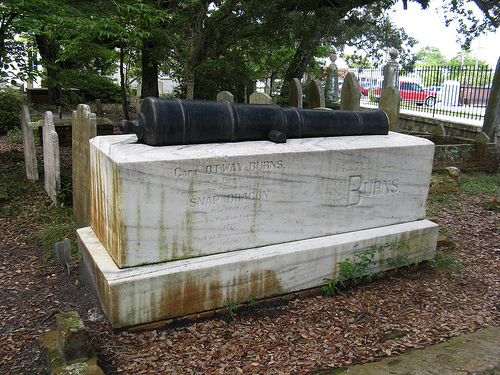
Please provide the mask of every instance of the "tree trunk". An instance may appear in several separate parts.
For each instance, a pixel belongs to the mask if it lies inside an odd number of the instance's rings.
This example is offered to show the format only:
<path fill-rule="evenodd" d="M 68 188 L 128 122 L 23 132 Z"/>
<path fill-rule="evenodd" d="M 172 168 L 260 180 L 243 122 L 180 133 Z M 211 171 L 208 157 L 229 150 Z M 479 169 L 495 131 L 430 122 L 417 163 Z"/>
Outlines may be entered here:
<path fill-rule="evenodd" d="M 158 84 L 158 62 L 152 57 L 153 48 L 151 45 L 145 44 L 142 50 L 142 84 L 141 99 L 148 97 L 159 97 Z"/>
<path fill-rule="evenodd" d="M 186 83 L 186 99 L 188 100 L 192 100 L 194 99 L 194 95 L 195 79 L 194 73 L 189 66 L 185 66 L 184 68 Z"/>
<path fill-rule="evenodd" d="M 46 78 L 47 82 L 49 105 L 62 105 L 62 88 L 57 76 L 60 69 L 58 62 L 57 63 L 60 46 L 56 41 L 49 39 L 46 35 L 42 34 L 43 35 L 35 35 L 38 49 L 42 58 L 42 64 L 46 67 L 47 76 Z"/>
<path fill-rule="evenodd" d="M 315 50 L 322 38 L 323 34 L 323 27 L 319 27 L 311 38 L 307 40 L 303 40 L 299 45 L 295 54 L 284 77 L 281 95 L 283 97 L 288 97 L 290 82 L 295 78 L 301 80 L 307 68 Z"/>
<path fill-rule="evenodd" d="M 129 120 L 128 105 L 126 90 L 125 74 L 124 73 L 124 53 L 123 48 L 120 48 L 120 84 L 121 88 L 122 106 L 124 114 L 125 119 Z"/>

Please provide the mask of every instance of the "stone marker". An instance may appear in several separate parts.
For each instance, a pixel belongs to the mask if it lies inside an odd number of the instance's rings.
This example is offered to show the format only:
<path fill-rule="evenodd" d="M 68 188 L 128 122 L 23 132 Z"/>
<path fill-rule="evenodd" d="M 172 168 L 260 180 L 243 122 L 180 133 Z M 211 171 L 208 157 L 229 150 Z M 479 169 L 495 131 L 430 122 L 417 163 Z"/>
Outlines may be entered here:
<path fill-rule="evenodd" d="M 100 118 L 104 117 L 103 116 L 103 111 L 102 104 L 100 99 L 96 99 L 95 101 L 96 109 L 96 116 Z"/>
<path fill-rule="evenodd" d="M 71 250 L 71 239 L 67 239 L 62 241 L 55 244 L 55 250 L 56 256 L 62 266 L 67 268 L 68 270 L 68 275 L 70 274 L 70 270 Z"/>
<path fill-rule="evenodd" d="M 487 109 L 485 115 L 482 131 L 488 136 L 491 141 L 496 144 L 496 147 L 500 147 L 500 57 L 497 62 L 496 68 L 493 80 L 492 88 L 488 103 Z"/>
<path fill-rule="evenodd" d="M 399 64 L 397 63 L 398 51 L 392 47 L 389 52 L 390 57 L 389 61 L 384 68 L 384 78 L 382 86 L 382 90 L 390 86 L 397 87 L 398 85 L 398 76 Z"/>
<path fill-rule="evenodd" d="M 89 225 L 90 221 L 90 186 L 89 175 L 90 171 L 89 164 L 89 140 L 96 136 L 97 131 L 96 118 L 95 114 L 91 113 L 89 105 L 80 104 L 72 115 L 72 157 L 73 161 L 72 165 L 73 177 L 73 209 L 74 217 L 78 227 L 83 227 Z"/>
<path fill-rule="evenodd" d="M 222 91 L 217 94 L 217 101 L 223 100 L 227 100 L 231 102 L 234 102 L 234 97 L 232 93 L 228 91 Z"/>
<path fill-rule="evenodd" d="M 251 104 L 273 104 L 272 102 L 272 98 L 268 94 L 260 92 L 254 92 L 250 95 L 249 102 Z"/>
<path fill-rule="evenodd" d="M 391 131 L 395 131 L 398 129 L 401 97 L 399 90 L 393 86 L 388 86 L 382 90 L 379 103 L 379 108 L 385 111 L 388 116 L 389 120 L 389 127 Z"/>
<path fill-rule="evenodd" d="M 23 105 L 21 115 L 21 120 L 23 141 L 24 157 L 25 162 L 26 174 L 28 179 L 37 181 L 39 178 L 37 162 L 35 145 L 33 127 L 27 106 Z"/>
<path fill-rule="evenodd" d="M 45 190 L 55 205 L 59 204 L 57 196 L 61 188 L 60 173 L 60 166 L 59 145 L 58 136 L 55 130 L 52 112 L 47 111 L 45 115 L 45 123 L 43 127 L 43 148 L 44 170 Z"/>
<path fill-rule="evenodd" d="M 324 90 L 319 81 L 315 80 L 312 80 L 309 89 L 309 108 L 313 109 L 316 108 L 324 108 L 325 106 L 325 99 Z"/>
<path fill-rule="evenodd" d="M 325 84 L 325 102 L 335 103 L 339 102 L 338 68 L 336 64 L 337 55 L 336 50 L 333 46 L 330 52 L 330 57 L 331 63 L 328 67 L 327 72 L 327 80 Z"/>
<path fill-rule="evenodd" d="M 338 263 L 374 246 L 405 242 L 413 247 L 408 257 L 418 261 L 434 257 L 438 225 L 425 220 L 425 208 L 432 167 L 434 144 L 428 140 L 396 133 L 385 135 L 329 137 L 292 139 L 280 144 L 262 141 L 151 147 L 137 142 L 136 135 L 97 137 L 91 140 L 91 226 L 77 230 L 84 265 L 94 281 L 104 310 L 114 329 L 225 307 L 228 303 L 245 301 L 250 293 L 257 300 L 323 285 L 323 278 L 339 278 Z M 386 262 L 381 266 L 368 272 L 377 272 L 390 267 Z"/>
<path fill-rule="evenodd" d="M 340 109 L 343 110 L 360 110 L 360 103 L 361 93 L 358 82 L 355 75 L 350 71 L 346 76 L 342 87 Z"/>
<path fill-rule="evenodd" d="M 303 99 L 302 86 L 299 80 L 300 79 L 294 78 L 291 82 L 289 88 L 289 106 L 299 108 L 303 108 Z"/>

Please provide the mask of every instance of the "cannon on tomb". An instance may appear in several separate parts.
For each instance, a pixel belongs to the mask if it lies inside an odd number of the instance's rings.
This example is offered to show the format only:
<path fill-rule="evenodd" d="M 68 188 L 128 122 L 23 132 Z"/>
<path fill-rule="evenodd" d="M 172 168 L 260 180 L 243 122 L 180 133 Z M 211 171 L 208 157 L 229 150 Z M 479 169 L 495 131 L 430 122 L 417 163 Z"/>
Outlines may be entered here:
<path fill-rule="evenodd" d="M 235 104 L 228 101 L 198 101 L 147 97 L 141 104 L 139 114 L 135 120 L 121 120 L 120 125 L 121 133 L 136 133 L 139 142 L 154 146 L 265 140 L 281 143 L 286 142 L 287 138 L 300 138 L 357 135 L 387 135 L 389 130 L 389 121 L 385 112 L 379 109 L 364 111 L 335 111 L 327 109 L 300 109 L 293 107 L 281 107 L 277 105 L 243 104 Z"/>

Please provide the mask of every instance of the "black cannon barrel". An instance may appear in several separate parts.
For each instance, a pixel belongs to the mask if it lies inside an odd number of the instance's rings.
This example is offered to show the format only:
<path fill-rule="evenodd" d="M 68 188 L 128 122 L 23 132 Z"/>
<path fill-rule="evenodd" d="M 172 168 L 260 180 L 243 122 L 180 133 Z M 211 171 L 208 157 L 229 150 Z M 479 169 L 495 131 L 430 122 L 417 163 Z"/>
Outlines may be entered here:
<path fill-rule="evenodd" d="M 138 137 L 138 141 L 152 146 L 207 143 L 245 141 L 270 139 L 275 142 L 286 142 L 286 138 L 297 138 L 352 135 L 386 135 L 389 130 L 389 121 L 385 112 L 379 109 L 366 111 L 335 111 L 327 109 L 299 109 L 292 107 L 281 107 L 277 105 L 243 104 L 235 104 L 228 101 L 202 101 L 156 98 L 148 97 L 141 104 L 139 114 L 135 120 L 121 120 L 120 125 L 121 133 L 135 133 Z"/>

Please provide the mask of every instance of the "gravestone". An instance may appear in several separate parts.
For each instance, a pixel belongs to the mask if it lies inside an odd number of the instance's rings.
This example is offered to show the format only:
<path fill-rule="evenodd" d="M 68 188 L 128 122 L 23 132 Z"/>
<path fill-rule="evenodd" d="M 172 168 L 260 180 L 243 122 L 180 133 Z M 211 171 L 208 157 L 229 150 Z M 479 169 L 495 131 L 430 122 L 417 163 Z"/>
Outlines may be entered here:
<path fill-rule="evenodd" d="M 100 99 L 96 99 L 95 101 L 96 109 L 96 117 L 103 118 L 103 111 L 102 104 Z"/>
<path fill-rule="evenodd" d="M 343 110 L 360 110 L 360 103 L 361 93 L 358 82 L 355 75 L 350 71 L 346 76 L 342 87 L 340 109 Z"/>
<path fill-rule="evenodd" d="M 410 245 L 409 259 L 417 261 L 434 258 L 438 226 L 425 219 L 425 209 L 432 168 L 434 144 L 428 140 L 392 132 L 387 135 L 327 137 L 290 139 L 285 144 L 262 141 L 161 146 L 154 147 L 138 143 L 136 135 L 117 135 L 93 138 L 90 142 L 91 226 L 77 230 L 83 263 L 93 280 L 105 313 L 114 328 L 136 325 L 216 309 L 251 298 L 260 299 L 321 286 L 324 278 L 339 279 L 338 263 L 377 246 L 404 242 Z M 369 272 L 377 272 L 391 268 L 389 262 L 378 262 Z M 397 254 L 377 254 L 382 260 Z"/>
<path fill-rule="evenodd" d="M 47 111 L 45 115 L 45 123 L 43 127 L 43 148 L 44 170 L 45 189 L 52 201 L 56 206 L 59 205 L 57 196 L 61 188 L 60 173 L 60 164 L 59 145 L 58 136 L 55 130 L 52 112 Z"/>
<path fill-rule="evenodd" d="M 337 103 L 339 102 L 338 68 L 336 64 L 337 55 L 336 53 L 336 49 L 332 46 L 330 57 L 331 63 L 328 67 L 327 72 L 327 80 L 325 86 L 325 98 L 326 102 Z"/>
<path fill-rule="evenodd" d="M 23 105 L 21 115 L 21 120 L 23 141 L 24 157 L 25 162 L 26 174 L 28 179 L 37 181 L 39 178 L 37 162 L 36 155 L 33 126 L 31 122 L 29 112 L 27 106 Z"/>
<path fill-rule="evenodd" d="M 309 108 L 313 109 L 316 108 L 324 108 L 325 106 L 325 99 L 324 90 L 319 81 L 315 80 L 312 80 L 309 89 Z"/>
<path fill-rule="evenodd" d="M 217 94 L 217 101 L 226 100 L 231 101 L 229 102 L 234 102 L 234 98 L 233 94 L 228 91 L 222 91 Z"/>
<path fill-rule="evenodd" d="M 272 98 L 268 94 L 260 92 L 254 92 L 250 95 L 249 102 L 251 104 L 272 104 Z"/>
<path fill-rule="evenodd" d="M 392 86 L 388 86 L 382 90 L 382 91 L 379 103 L 379 108 L 385 111 L 388 116 L 389 120 L 389 128 L 391 131 L 395 131 L 398 129 L 400 108 L 401 96 L 399 91 L 396 87 Z"/>
<path fill-rule="evenodd" d="M 70 270 L 71 250 L 71 240 L 67 239 L 62 241 L 55 244 L 55 250 L 56 256 L 58 260 L 63 267 L 67 268 L 68 272 L 68 276 L 70 274 Z"/>
<path fill-rule="evenodd" d="M 493 81 L 491 92 L 485 116 L 483 125 L 482 130 L 497 147 L 500 147 L 500 78 L 500 59 L 499 57 L 497 64 L 494 76 Z"/>
<path fill-rule="evenodd" d="M 89 160 L 89 140 L 97 135 L 97 131 L 96 118 L 95 114 L 91 113 L 89 105 L 80 104 L 72 115 L 72 165 L 73 207 L 74 217 L 78 227 L 83 227 L 89 225 L 90 221 L 90 184 L 89 177 L 90 173 Z"/>
<path fill-rule="evenodd" d="M 383 82 L 382 89 L 391 86 L 398 88 L 398 79 L 399 81 L 398 74 L 399 66 L 396 60 L 398 55 L 398 51 L 392 47 L 389 52 L 390 57 L 389 61 L 384 68 L 384 78 Z"/>
<path fill-rule="evenodd" d="M 291 82 L 289 88 L 289 106 L 299 108 L 303 108 L 303 99 L 302 86 L 299 80 L 300 79 L 294 78 Z"/>

